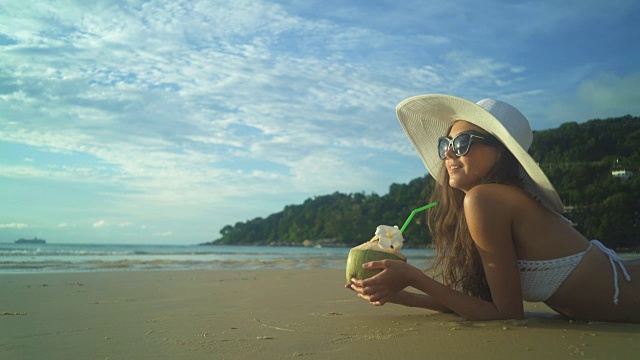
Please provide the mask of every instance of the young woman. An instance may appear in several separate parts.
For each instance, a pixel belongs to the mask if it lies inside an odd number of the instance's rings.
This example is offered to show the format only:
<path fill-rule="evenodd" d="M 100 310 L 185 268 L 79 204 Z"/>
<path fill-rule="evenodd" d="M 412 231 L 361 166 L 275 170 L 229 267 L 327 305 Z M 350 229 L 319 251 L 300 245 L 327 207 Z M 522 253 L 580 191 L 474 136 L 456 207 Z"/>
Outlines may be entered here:
<path fill-rule="evenodd" d="M 445 312 L 454 312 L 469 320 L 486 320 L 524 318 L 523 301 L 542 301 L 559 313 L 570 318 L 601 321 L 640 322 L 640 261 L 624 262 L 612 251 L 596 240 L 589 241 L 576 230 L 567 219 L 561 216 L 563 205 L 556 191 L 535 161 L 526 153 L 532 141 L 532 132 L 527 120 L 517 109 L 501 101 L 483 100 L 476 104 L 457 97 L 442 95 L 425 95 L 409 98 L 398 105 L 397 114 L 402 126 L 427 168 L 438 184 L 432 198 L 439 203 L 428 215 L 437 255 L 434 263 L 441 271 L 443 284 L 403 261 L 384 260 L 363 264 L 367 269 L 383 269 L 380 274 L 365 280 L 354 279 L 346 286 L 373 305 L 383 305 L 387 302 Z M 410 286 L 422 292 L 418 293 L 403 290 Z"/>

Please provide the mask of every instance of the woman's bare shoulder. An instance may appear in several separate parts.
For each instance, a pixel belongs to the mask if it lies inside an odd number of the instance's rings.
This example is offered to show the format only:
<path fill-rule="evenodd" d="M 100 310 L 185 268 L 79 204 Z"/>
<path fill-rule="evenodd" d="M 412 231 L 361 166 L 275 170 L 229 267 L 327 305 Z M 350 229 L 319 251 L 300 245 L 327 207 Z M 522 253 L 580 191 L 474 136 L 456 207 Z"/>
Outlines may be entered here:
<path fill-rule="evenodd" d="M 514 212 L 517 205 L 519 196 L 517 188 L 511 186 L 499 184 L 482 184 L 474 187 L 467 192 L 464 199 L 464 210 L 467 221 L 470 225 L 473 224 L 490 223 L 494 225 L 501 223 L 507 226 L 512 221 Z"/>
<path fill-rule="evenodd" d="M 519 204 L 526 202 L 535 202 L 535 200 L 522 189 L 516 186 L 501 184 L 480 184 L 469 190 L 465 196 L 465 206 L 470 205 L 499 206 L 508 204 L 513 205 L 517 202 Z"/>
<path fill-rule="evenodd" d="M 547 217 L 547 210 L 524 190 L 516 186 L 501 184 L 482 184 L 476 186 L 469 190 L 465 196 L 464 203 L 465 215 L 474 217 L 481 216 L 486 217 L 485 213 L 490 213 L 497 217 L 504 219 L 507 223 L 525 219 L 530 220 Z"/>

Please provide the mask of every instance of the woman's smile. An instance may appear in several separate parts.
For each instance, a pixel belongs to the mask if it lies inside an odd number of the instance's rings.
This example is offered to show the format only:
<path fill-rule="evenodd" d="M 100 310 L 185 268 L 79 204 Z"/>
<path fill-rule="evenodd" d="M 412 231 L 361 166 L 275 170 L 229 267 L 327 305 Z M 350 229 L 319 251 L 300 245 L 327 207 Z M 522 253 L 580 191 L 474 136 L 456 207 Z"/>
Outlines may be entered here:
<path fill-rule="evenodd" d="M 462 169 L 462 165 L 457 163 L 451 163 L 447 164 L 448 173 L 451 174 L 457 172 L 457 171 Z"/>

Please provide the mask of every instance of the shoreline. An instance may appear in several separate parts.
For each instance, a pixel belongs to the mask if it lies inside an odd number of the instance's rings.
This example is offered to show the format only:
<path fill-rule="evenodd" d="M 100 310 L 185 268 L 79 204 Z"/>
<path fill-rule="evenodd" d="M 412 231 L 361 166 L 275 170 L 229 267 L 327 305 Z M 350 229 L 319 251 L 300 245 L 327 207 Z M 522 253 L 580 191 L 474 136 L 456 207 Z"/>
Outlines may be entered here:
<path fill-rule="evenodd" d="M 4 274 L 0 279 L 0 358 L 41 358 L 56 359 L 81 358 L 136 358 L 233 359 L 334 358 L 338 359 L 393 358 L 483 359 L 506 358 L 538 359 L 542 358 L 632 358 L 640 352 L 640 324 L 625 324 L 567 321 L 541 303 L 525 303 L 526 320 L 488 321 L 465 321 L 457 316 L 390 304 L 380 307 L 371 306 L 343 287 L 344 270 L 307 269 L 305 270 L 125 271 L 74 273 L 27 274 Z"/>

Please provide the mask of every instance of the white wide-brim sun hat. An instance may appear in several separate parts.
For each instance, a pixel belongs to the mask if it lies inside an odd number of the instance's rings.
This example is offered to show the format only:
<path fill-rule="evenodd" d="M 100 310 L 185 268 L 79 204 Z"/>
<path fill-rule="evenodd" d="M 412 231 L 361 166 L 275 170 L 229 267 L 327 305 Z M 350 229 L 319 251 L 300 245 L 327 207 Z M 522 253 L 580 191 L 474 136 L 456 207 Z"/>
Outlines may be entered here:
<path fill-rule="evenodd" d="M 532 142 L 533 135 L 528 121 L 522 113 L 512 106 L 502 101 L 487 99 L 474 103 L 464 99 L 448 95 L 431 94 L 411 97 L 398 104 L 396 111 L 400 123 L 432 177 L 439 182 L 443 180 L 444 161 L 440 159 L 437 150 L 439 137 L 445 136 L 453 123 L 459 120 L 463 120 L 480 127 L 498 139 L 515 157 L 521 165 L 520 175 L 523 181 L 525 190 L 549 209 L 561 214 L 564 212 L 564 206 L 557 192 L 543 171 L 531 156 L 527 152 Z"/>

